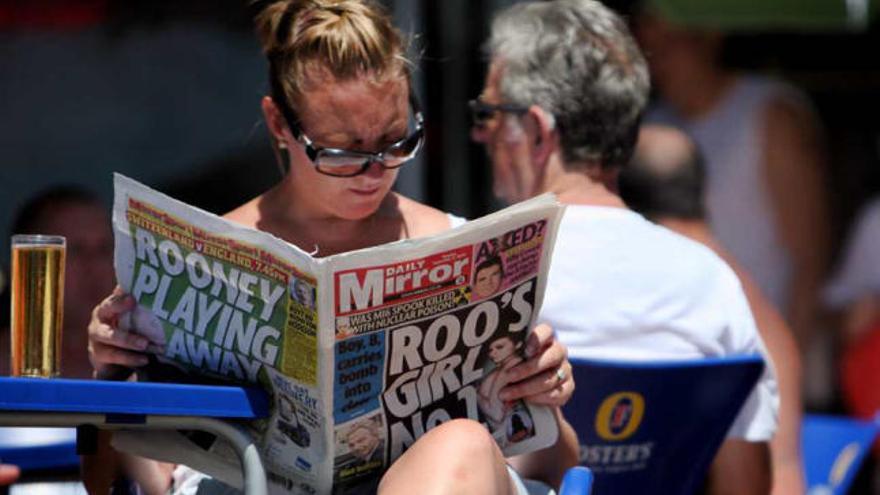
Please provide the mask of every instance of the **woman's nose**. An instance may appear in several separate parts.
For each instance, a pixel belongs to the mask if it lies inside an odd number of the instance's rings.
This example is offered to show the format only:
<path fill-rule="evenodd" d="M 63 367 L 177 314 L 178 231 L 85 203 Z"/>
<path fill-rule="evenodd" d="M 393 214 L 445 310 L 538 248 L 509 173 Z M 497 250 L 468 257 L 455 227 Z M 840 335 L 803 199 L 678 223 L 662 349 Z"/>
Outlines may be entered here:
<path fill-rule="evenodd" d="M 382 177 L 386 171 L 382 164 L 379 160 L 371 160 L 366 170 L 363 174 L 368 177 L 377 179 Z"/>

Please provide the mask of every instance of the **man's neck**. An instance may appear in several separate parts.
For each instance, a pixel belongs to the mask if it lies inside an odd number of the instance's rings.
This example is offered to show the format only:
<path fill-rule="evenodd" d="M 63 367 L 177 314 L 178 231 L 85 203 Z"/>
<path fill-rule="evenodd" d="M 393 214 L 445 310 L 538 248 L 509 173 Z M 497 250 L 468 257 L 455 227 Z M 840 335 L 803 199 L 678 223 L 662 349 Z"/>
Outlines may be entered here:
<path fill-rule="evenodd" d="M 714 246 L 716 242 L 712 234 L 709 226 L 704 220 L 696 219 L 684 219 L 667 217 L 657 219 L 657 223 L 691 239 L 706 245 Z"/>
<path fill-rule="evenodd" d="M 550 166 L 550 171 L 546 176 L 541 192 L 550 192 L 555 194 L 561 203 L 568 204 L 627 208 L 616 192 L 617 172 L 613 171 L 602 170 L 599 165 L 591 165 L 576 171 L 564 170 L 561 161 L 557 161 L 555 166 Z"/>

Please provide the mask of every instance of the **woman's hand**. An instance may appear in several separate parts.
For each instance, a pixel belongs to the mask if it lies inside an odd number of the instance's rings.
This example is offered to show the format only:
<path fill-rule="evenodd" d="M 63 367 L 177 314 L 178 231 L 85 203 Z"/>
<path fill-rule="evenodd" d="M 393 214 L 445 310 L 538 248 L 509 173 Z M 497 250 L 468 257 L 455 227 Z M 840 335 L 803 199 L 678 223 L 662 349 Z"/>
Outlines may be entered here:
<path fill-rule="evenodd" d="M 119 365 L 131 368 L 147 365 L 148 359 L 142 352 L 147 348 L 149 341 L 145 338 L 135 333 L 118 329 L 120 317 L 135 308 L 136 304 L 134 298 L 124 292 L 120 287 L 116 287 L 111 295 L 100 303 L 92 312 L 92 318 L 88 326 L 89 338 L 89 354 L 90 360 L 97 376 L 101 376 L 109 371 L 113 365 Z"/>
<path fill-rule="evenodd" d="M 510 369 L 504 370 L 509 384 L 500 392 L 499 397 L 505 401 L 523 399 L 531 403 L 557 407 L 564 405 L 570 399 L 575 387 L 571 374 L 572 367 L 567 358 L 567 350 L 555 337 L 551 328 L 545 324 L 540 324 L 533 329 L 526 342 L 526 352 L 527 360 Z"/>

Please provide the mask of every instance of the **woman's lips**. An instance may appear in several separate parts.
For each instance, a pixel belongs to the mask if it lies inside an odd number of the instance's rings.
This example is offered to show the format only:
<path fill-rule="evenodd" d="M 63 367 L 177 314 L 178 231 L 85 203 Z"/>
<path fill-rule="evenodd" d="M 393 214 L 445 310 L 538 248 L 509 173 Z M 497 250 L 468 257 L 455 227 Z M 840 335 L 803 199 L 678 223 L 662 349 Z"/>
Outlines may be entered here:
<path fill-rule="evenodd" d="M 380 188 L 377 186 L 373 187 L 361 188 L 353 188 L 349 189 L 353 194 L 361 196 L 369 196 L 374 194 L 379 191 Z"/>

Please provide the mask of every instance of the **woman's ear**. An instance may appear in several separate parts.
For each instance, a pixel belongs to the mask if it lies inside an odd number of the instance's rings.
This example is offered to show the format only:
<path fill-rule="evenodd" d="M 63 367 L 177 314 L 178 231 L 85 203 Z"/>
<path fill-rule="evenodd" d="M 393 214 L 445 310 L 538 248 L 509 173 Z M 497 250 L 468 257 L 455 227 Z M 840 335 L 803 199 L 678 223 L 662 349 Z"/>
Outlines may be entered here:
<path fill-rule="evenodd" d="M 270 96 L 264 96 L 261 102 L 261 108 L 268 128 L 271 135 L 276 142 L 282 143 L 286 142 L 285 134 L 287 130 L 287 126 L 280 111 Z"/>

